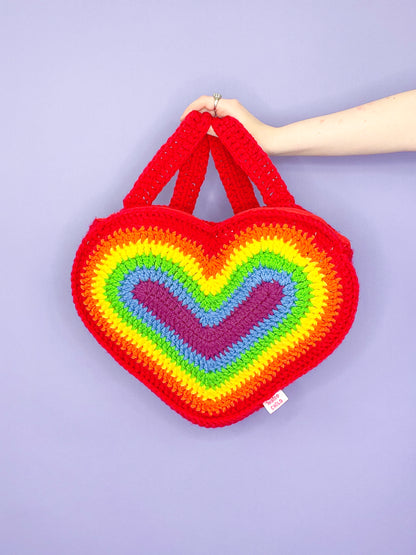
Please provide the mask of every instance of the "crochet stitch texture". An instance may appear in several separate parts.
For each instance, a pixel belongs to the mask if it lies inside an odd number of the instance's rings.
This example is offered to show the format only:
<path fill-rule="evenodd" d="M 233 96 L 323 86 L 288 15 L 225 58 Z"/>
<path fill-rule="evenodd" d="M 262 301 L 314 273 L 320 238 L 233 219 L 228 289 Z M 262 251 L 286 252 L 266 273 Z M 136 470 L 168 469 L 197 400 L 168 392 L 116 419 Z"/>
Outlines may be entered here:
<path fill-rule="evenodd" d="M 233 117 L 215 118 L 208 113 L 192 111 L 146 167 L 125 199 L 123 209 L 109 217 L 94 220 L 76 253 L 71 275 L 73 299 L 79 315 L 90 332 L 118 363 L 140 380 L 173 409 L 192 422 L 207 427 L 225 426 L 243 419 L 261 407 L 264 401 L 321 362 L 341 343 L 353 322 L 357 307 L 359 287 L 353 264 L 350 242 L 322 219 L 296 205 L 272 162 L 242 125 Z M 235 214 L 223 222 L 215 223 L 197 219 L 192 214 L 206 171 L 210 151 Z M 179 169 L 170 206 L 153 206 L 153 200 Z M 250 179 L 260 190 L 266 206 L 259 207 Z M 211 124 L 219 137 L 206 135 Z"/>

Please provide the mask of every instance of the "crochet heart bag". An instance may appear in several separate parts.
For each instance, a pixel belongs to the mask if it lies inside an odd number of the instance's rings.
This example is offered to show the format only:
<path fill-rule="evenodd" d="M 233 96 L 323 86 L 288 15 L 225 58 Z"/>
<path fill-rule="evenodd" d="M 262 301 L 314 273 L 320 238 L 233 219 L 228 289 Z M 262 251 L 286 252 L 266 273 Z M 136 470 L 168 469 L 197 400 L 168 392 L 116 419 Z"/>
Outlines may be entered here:
<path fill-rule="evenodd" d="M 349 240 L 320 218 L 296 204 L 271 160 L 239 121 L 230 116 L 219 118 L 192 110 L 147 165 L 123 203 L 124 208 L 108 217 L 95 219 L 77 250 L 71 274 L 73 300 L 78 314 L 89 331 L 114 359 L 178 413 L 193 423 L 207 427 L 225 426 L 241 420 L 260 408 L 275 393 L 318 365 L 341 343 L 352 325 L 357 308 L 359 289 Z M 210 152 L 235 215 L 222 222 L 203 221 L 192 215 L 206 172 Z M 169 206 L 151 204 L 177 171 L 178 175 Z M 251 183 L 259 189 L 265 205 L 260 207 Z M 217 137 L 206 134 L 211 124 Z"/>

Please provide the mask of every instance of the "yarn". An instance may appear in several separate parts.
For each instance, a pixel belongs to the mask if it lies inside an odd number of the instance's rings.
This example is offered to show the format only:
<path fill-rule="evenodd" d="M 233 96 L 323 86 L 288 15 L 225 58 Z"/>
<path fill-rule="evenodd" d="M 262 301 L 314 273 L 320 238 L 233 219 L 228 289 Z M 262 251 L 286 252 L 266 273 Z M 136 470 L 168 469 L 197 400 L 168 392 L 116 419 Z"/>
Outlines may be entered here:
<path fill-rule="evenodd" d="M 107 218 L 95 219 L 77 251 L 72 271 L 72 289 L 75 306 L 86 327 L 118 363 L 140 380 L 178 413 L 192 422 L 207 427 L 225 426 L 239 421 L 261 407 L 263 402 L 324 360 L 341 342 L 352 325 L 358 303 L 358 281 L 352 262 L 352 251 L 349 241 L 321 219 L 295 204 L 274 166 L 254 140 L 234 118 L 214 118 L 193 111 L 147 167 L 124 202 L 125 208 Z M 232 218 L 216 224 L 195 218 L 192 213 L 206 170 L 210 150 L 235 213 Z M 175 168 L 180 170 L 170 207 L 151 204 Z M 247 175 L 253 178 L 269 205 L 260 208 Z M 218 134 L 218 138 L 205 135 L 210 122 Z M 283 206 L 269 206 L 279 201 Z"/>

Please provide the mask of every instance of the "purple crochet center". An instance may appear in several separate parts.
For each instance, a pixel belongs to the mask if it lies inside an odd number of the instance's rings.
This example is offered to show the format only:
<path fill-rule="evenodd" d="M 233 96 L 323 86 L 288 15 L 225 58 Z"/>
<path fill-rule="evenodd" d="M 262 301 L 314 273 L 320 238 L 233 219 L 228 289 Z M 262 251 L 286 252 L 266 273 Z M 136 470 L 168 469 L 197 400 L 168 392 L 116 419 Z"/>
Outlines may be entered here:
<path fill-rule="evenodd" d="M 195 315 L 176 298 L 166 287 L 151 281 L 143 281 L 135 286 L 133 290 L 133 297 L 152 312 L 163 323 L 179 335 L 183 341 L 202 355 L 208 358 L 214 357 L 249 333 L 252 328 L 267 318 L 280 303 L 283 296 L 283 286 L 276 283 L 263 283 L 254 288 L 250 296 L 221 323 L 212 327 L 204 327 Z"/>

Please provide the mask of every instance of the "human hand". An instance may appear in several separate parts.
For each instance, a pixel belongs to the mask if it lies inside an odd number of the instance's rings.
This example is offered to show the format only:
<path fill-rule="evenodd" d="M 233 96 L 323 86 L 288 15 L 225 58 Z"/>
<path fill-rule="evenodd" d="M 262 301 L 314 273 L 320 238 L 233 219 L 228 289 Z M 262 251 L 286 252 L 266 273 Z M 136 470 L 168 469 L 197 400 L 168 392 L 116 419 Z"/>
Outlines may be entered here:
<path fill-rule="evenodd" d="M 237 119 L 256 140 L 261 147 L 266 150 L 266 139 L 267 131 L 270 127 L 258 119 L 252 114 L 236 99 L 227 99 L 221 98 L 217 104 L 216 111 L 217 117 L 223 117 L 229 115 Z M 203 95 L 188 105 L 180 118 L 181 122 L 192 110 L 197 110 L 201 112 L 210 112 L 212 116 L 215 116 L 214 105 L 214 100 L 213 96 Z M 211 125 L 207 134 L 217 136 Z"/>

